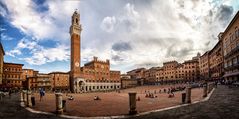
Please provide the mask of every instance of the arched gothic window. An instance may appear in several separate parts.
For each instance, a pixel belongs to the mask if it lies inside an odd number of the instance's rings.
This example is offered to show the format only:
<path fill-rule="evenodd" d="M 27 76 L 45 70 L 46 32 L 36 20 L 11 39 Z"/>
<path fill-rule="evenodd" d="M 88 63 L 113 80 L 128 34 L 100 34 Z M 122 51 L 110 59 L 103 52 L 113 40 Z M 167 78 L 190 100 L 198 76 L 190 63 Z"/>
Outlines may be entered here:
<path fill-rule="evenodd" d="M 76 24 L 78 24 L 78 19 L 76 19 Z"/>

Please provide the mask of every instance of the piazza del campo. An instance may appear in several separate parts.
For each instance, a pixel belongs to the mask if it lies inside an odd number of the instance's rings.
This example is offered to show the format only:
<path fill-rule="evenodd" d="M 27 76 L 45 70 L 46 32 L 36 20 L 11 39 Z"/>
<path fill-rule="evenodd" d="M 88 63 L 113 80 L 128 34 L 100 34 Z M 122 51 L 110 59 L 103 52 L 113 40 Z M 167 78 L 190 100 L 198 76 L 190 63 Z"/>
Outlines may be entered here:
<path fill-rule="evenodd" d="M 210 7 L 215 1 L 210 2 L 198 0 L 173 0 L 169 2 L 161 0 L 157 1 L 151 0 L 147 1 L 143 0 L 116 1 L 104 0 L 100 3 L 95 0 L 64 0 L 60 2 L 55 0 L 28 0 L 24 1 L 18 0 L 0 0 L 1 17 L 0 30 L 1 35 L 0 46 L 0 119 L 16 118 L 25 119 L 51 118 L 55 119 L 76 118 L 82 118 L 109 119 L 113 118 L 146 119 L 235 119 L 239 119 L 239 4 L 237 0 L 222 1 L 218 0 L 216 6 Z M 162 34 L 176 35 L 176 39 L 170 38 L 142 41 L 145 47 L 140 42 L 144 36 L 151 35 L 155 33 Z M 191 30 L 187 37 L 200 37 L 201 41 L 197 41 L 197 39 L 177 40 L 185 36 L 178 31 L 186 32 L 185 28 Z M 120 40 L 116 44 L 114 40 L 102 41 L 107 38 L 119 40 L 113 37 L 118 37 L 133 40 L 127 42 Z M 101 41 L 89 39 L 104 31 Z M 118 11 L 122 6 L 125 11 L 111 17 L 114 11 Z M 107 47 L 106 42 L 113 46 L 110 52 L 101 49 Z M 61 40 L 51 40 L 51 38 L 63 38 L 66 30 L 67 41 Z M 89 46 L 97 47 L 101 51 L 86 50 Z M 152 30 L 147 30 L 161 24 L 166 27 Z M 175 18 L 175 12 L 179 12 L 177 19 L 183 21 L 170 20 L 169 18 Z M 100 18 L 103 23 L 93 22 L 93 18 Z M 154 12 L 165 16 L 165 18 L 153 16 Z M 143 65 L 136 64 L 145 59 L 147 63 Z M 160 57 L 154 58 L 154 50 L 156 50 Z M 68 21 L 67 28 L 63 25 L 62 21 Z M 208 15 L 204 15 L 200 11 L 207 10 Z M 86 7 L 96 9 L 96 14 Z M 199 21 L 202 16 L 205 23 Z M 142 26 L 147 26 L 146 30 L 142 30 Z M 132 60 L 128 65 L 126 59 Z M 133 48 L 140 49 L 132 52 Z M 201 26 L 206 28 L 200 31 Z M 102 29 L 95 28 L 93 24 Z M 222 27 L 217 27 L 223 22 Z M 191 28 L 182 23 L 187 23 Z M 179 28 L 174 27 L 175 23 Z M 161 55 L 166 51 L 166 55 Z M 24 34 L 22 38 L 18 37 Z M 175 53 L 171 51 L 176 49 Z M 88 30 L 93 28 L 94 31 Z"/>

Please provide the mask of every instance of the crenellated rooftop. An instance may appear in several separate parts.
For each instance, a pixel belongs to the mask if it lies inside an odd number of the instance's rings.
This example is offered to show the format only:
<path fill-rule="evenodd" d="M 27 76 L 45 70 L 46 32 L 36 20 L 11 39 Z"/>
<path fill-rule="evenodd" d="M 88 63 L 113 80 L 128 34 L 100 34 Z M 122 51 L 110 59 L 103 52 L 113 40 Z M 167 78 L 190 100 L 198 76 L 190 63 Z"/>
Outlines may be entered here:
<path fill-rule="evenodd" d="M 89 62 L 84 65 L 85 66 L 91 65 L 93 63 L 98 63 L 105 64 L 109 65 L 110 63 L 110 62 L 107 58 L 106 61 L 100 60 L 97 59 L 99 58 L 94 56 L 92 61 Z"/>

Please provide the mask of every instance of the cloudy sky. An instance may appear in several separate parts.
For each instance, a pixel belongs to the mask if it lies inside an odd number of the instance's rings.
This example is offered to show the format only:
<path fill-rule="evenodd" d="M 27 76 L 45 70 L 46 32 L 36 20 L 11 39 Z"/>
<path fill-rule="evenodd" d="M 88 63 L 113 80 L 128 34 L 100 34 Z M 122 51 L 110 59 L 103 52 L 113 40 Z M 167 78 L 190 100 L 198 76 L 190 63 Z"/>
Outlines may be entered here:
<path fill-rule="evenodd" d="M 70 63 L 70 40 L 69 29 L 72 15 L 76 8 L 80 14 L 83 31 L 81 35 L 81 65 L 91 60 L 95 56 L 102 60 L 110 59 L 111 65 L 111 69 L 116 70 L 121 70 L 123 73 L 134 68 L 144 67 L 148 68 L 154 66 L 161 66 L 164 61 L 176 60 L 180 62 L 190 59 L 199 52 L 202 54 L 213 47 L 217 42 L 217 36 L 219 32 L 224 31 L 226 27 L 235 14 L 239 9 L 239 0 L 83 0 L 79 1 L 75 0 L 51 0 L 47 1 L 41 0 L 0 0 L 0 23 L 1 41 L 4 46 L 6 54 L 4 58 L 5 62 L 23 63 L 25 68 L 32 68 L 44 73 L 55 71 L 69 71 Z"/>

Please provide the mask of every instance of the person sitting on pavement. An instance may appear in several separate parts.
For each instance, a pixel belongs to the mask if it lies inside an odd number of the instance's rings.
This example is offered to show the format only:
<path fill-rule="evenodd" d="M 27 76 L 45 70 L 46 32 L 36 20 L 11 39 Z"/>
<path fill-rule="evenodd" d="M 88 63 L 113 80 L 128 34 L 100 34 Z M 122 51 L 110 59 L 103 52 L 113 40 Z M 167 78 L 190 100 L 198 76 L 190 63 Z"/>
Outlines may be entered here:
<path fill-rule="evenodd" d="M 68 97 L 68 100 L 74 100 L 74 97 L 72 95 Z"/>
<path fill-rule="evenodd" d="M 170 93 L 168 98 L 170 98 L 174 97 L 174 93 L 172 92 Z"/>
<path fill-rule="evenodd" d="M 140 101 L 140 97 L 138 95 L 137 101 Z"/>
<path fill-rule="evenodd" d="M 94 99 L 95 100 L 100 100 L 99 96 L 95 96 Z"/>
<path fill-rule="evenodd" d="M 154 98 L 154 94 L 152 92 L 150 95 L 150 98 Z"/>

